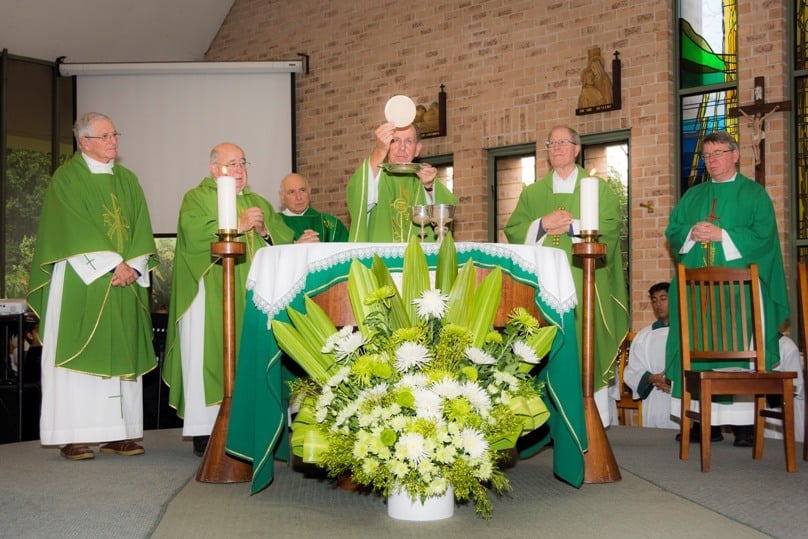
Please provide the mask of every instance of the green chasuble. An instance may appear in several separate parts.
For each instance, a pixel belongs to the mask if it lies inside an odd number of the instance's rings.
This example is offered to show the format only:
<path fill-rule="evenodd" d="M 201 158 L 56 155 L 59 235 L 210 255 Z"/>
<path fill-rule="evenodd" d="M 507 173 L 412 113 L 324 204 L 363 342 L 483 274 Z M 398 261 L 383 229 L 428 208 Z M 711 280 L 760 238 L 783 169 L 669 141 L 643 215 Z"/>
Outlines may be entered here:
<path fill-rule="evenodd" d="M 347 200 L 351 219 L 349 241 L 354 242 L 371 242 L 406 243 L 410 237 L 420 233 L 420 227 L 412 222 L 412 206 L 429 204 L 421 179 L 416 174 L 388 174 L 385 170 L 380 171 L 377 204 L 368 212 L 368 207 L 369 159 L 367 157 L 350 178 L 347 189 Z M 435 204 L 446 204 L 457 205 L 457 198 L 436 178 L 433 192 Z M 435 235 L 431 226 L 427 225 L 424 230 L 427 234 L 425 241 L 434 241 Z"/>
<path fill-rule="evenodd" d="M 113 174 L 93 174 L 81 154 L 77 152 L 55 172 L 46 192 L 40 219 L 27 300 L 44 327 L 49 322 L 47 308 L 54 265 L 73 256 L 103 251 L 119 253 L 125 261 L 156 253 L 150 219 L 144 194 L 135 174 L 118 164 L 113 166 Z M 153 336 L 147 289 L 135 283 L 125 287 L 111 286 L 113 272 L 107 273 L 87 286 L 66 262 L 55 364 L 60 367 L 92 375 L 134 378 L 154 369 L 156 362 L 152 341 Z M 156 265 L 152 258 L 149 267 Z"/>
<path fill-rule="evenodd" d="M 169 311 L 169 320 L 163 377 L 170 389 L 169 404 L 177 410 L 180 417 L 184 416 L 184 402 L 181 353 L 178 325 L 198 293 L 200 280 L 204 282 L 205 294 L 205 332 L 198 337 L 204 340 L 204 366 L 205 398 L 208 405 L 221 402 L 223 395 L 223 319 L 222 310 L 223 284 L 222 267 L 218 257 L 211 255 L 211 243 L 218 241 L 218 215 L 216 181 L 212 178 L 205 178 L 199 185 L 185 194 L 179 214 Z M 257 250 L 268 245 L 254 230 L 239 235 L 238 240 L 246 243 L 246 255 L 235 260 L 235 314 L 236 348 L 239 344 L 243 317 L 245 309 L 246 281 L 252 261 Z M 293 233 L 273 209 L 268 201 L 245 186 L 236 198 L 238 214 L 251 207 L 262 208 L 272 244 L 286 244 L 292 242 Z"/>
<path fill-rule="evenodd" d="M 595 304 L 595 374 L 594 390 L 605 387 L 614 376 L 616 361 L 620 346 L 628 331 L 629 324 L 628 301 L 620 244 L 621 214 L 619 200 L 606 181 L 600 181 L 599 186 L 599 241 L 606 244 L 607 250 L 606 256 L 596 259 L 594 300 Z M 553 171 L 533 184 L 525 187 L 520 195 L 516 207 L 506 225 L 504 231 L 510 243 L 532 243 L 536 238 L 526 238 L 529 227 L 537 219 L 557 209 L 564 209 L 572 214 L 573 218 L 580 219 L 580 178 L 589 176 L 583 168 L 578 167 L 578 175 L 573 193 L 553 193 Z M 580 355 L 582 343 L 582 301 L 583 259 L 572 255 L 573 237 L 567 234 L 546 236 L 542 246 L 559 248 L 567 252 L 577 293 L 578 305 L 575 310 L 576 331 L 579 336 L 578 345 Z"/>
<path fill-rule="evenodd" d="M 320 242 L 348 242 L 348 231 L 342 221 L 332 215 L 319 212 L 310 207 L 299 215 L 288 215 L 285 213 L 281 213 L 282 218 L 289 228 L 293 229 L 294 235 L 295 241 L 308 229 L 318 232 Z"/>
<path fill-rule="evenodd" d="M 734 181 L 702 183 L 688 189 L 671 214 L 666 233 L 676 263 L 682 263 L 687 267 L 706 267 L 706 257 L 710 255 L 710 265 L 743 268 L 752 263 L 758 263 L 764 307 L 766 360 L 767 370 L 779 361 L 778 329 L 788 319 L 789 309 L 786 282 L 774 209 L 770 196 L 761 185 L 738 173 Z M 674 277 L 669 290 L 670 330 L 666 348 L 666 376 L 674 382 L 672 396 L 681 398 L 681 367 L 677 294 L 677 283 Z M 740 254 L 740 258 L 728 260 L 721 242 L 712 242 L 706 246 L 697 241 L 687 253 L 679 253 L 689 236 L 692 226 L 701 221 L 707 221 L 709 215 L 717 216 L 713 222 L 728 234 Z M 721 366 L 730 367 L 731 363 L 712 364 L 700 363 L 706 369 Z"/>

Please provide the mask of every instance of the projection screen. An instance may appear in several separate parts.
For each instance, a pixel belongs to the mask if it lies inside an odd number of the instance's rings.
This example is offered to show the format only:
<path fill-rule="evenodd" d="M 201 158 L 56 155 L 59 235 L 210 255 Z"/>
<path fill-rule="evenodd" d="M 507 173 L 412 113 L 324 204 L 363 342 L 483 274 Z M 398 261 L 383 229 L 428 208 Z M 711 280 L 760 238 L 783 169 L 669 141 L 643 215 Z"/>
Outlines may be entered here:
<path fill-rule="evenodd" d="M 118 162 L 136 173 L 145 192 L 155 233 L 175 233 L 179 209 L 184 193 L 208 175 L 209 151 L 220 142 L 232 142 L 242 147 L 250 164 L 249 183 L 252 189 L 266 198 L 277 208 L 279 184 L 282 178 L 292 170 L 294 159 L 294 73 L 302 71 L 302 63 L 295 61 L 284 62 L 201 62 L 113 64 L 60 64 L 60 73 L 65 76 L 76 75 L 77 115 L 93 110 L 109 115 L 121 135 Z"/>

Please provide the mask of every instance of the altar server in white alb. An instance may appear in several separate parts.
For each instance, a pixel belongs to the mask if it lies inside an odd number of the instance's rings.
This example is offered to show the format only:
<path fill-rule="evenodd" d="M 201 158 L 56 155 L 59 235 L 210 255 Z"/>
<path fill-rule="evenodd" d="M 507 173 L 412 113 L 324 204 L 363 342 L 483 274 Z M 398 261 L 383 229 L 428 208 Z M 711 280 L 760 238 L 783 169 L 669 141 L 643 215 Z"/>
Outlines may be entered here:
<path fill-rule="evenodd" d="M 665 375 L 665 350 L 669 329 L 668 291 L 670 283 L 662 282 L 654 285 L 648 290 L 652 308 L 657 319 L 654 323 L 640 330 L 632 342 L 629 352 L 629 358 L 623 374 L 624 382 L 633 390 L 633 399 L 642 399 L 642 426 L 647 427 L 678 429 L 679 425 L 671 420 L 671 389 L 670 382 Z"/>
<path fill-rule="evenodd" d="M 148 299 L 149 269 L 156 262 L 151 258 L 156 252 L 145 196 L 135 174 L 115 162 L 120 134 L 109 117 L 98 113 L 86 113 L 76 121 L 74 132 L 79 151 L 54 173 L 44 199 L 32 265 L 28 301 L 41 320 L 42 358 L 42 401 L 40 433 L 42 445 L 62 445 L 60 455 L 71 460 L 92 459 L 95 455 L 89 444 L 108 442 L 100 448 L 100 452 L 128 456 L 142 454 L 145 449 L 133 440 L 143 437 L 142 375 L 156 367 Z"/>

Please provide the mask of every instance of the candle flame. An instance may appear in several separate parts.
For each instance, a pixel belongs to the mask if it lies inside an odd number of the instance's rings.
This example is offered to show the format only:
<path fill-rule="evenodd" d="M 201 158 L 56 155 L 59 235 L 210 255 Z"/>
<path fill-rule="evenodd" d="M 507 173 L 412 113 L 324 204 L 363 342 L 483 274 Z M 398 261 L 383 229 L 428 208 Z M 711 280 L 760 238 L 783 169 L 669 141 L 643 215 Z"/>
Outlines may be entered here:
<path fill-rule="evenodd" d="M 592 177 L 596 177 L 597 170 L 598 169 L 594 168 L 590 170 L 590 176 Z"/>
<path fill-rule="evenodd" d="M 228 174 L 227 167 L 223 165 L 221 168 L 222 177 L 223 176 L 227 176 Z"/>

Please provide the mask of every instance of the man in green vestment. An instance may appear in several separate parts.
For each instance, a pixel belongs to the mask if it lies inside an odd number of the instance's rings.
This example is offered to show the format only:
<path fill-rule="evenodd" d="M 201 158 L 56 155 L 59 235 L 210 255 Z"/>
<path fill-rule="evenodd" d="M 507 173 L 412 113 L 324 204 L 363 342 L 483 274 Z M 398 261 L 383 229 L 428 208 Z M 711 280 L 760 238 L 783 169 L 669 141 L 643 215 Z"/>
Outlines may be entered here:
<path fill-rule="evenodd" d="M 211 149 L 209 166 L 210 176 L 185 194 L 179 213 L 169 312 L 166 352 L 162 376 L 170 389 L 169 402 L 183 419 L 183 435 L 194 437 L 194 452 L 201 456 L 214 425 L 223 395 L 223 321 L 222 316 L 223 284 L 222 267 L 217 257 L 211 254 L 211 243 L 218 240 L 218 213 L 217 178 L 225 174 L 235 177 L 239 240 L 246 244 L 246 255 L 235 260 L 235 325 L 236 345 L 238 349 L 245 306 L 247 276 L 256 251 L 268 245 L 293 243 L 293 234 L 267 200 L 252 191 L 248 186 L 247 162 L 242 148 L 230 143 L 222 143 Z"/>
<path fill-rule="evenodd" d="M 575 235 L 580 233 L 580 179 L 587 176 L 586 171 L 575 163 L 580 152 L 580 137 L 576 131 L 566 126 L 557 126 L 551 130 L 546 142 L 551 170 L 541 179 L 523 189 L 516 206 L 504 229 L 510 243 L 534 244 L 563 249 L 568 255 L 579 301 L 575 316 L 580 355 L 582 320 L 582 288 L 583 271 L 581 258 L 572 256 L 572 245 L 581 240 Z M 609 398 L 609 386 L 615 375 L 616 361 L 621 343 L 627 334 L 629 325 L 628 300 L 620 246 L 620 230 L 622 219 L 619 200 L 606 181 L 599 181 L 599 241 L 606 244 L 607 250 L 606 256 L 596 261 L 594 298 L 595 306 L 595 320 L 594 337 L 595 342 L 594 379 L 595 400 L 604 426 L 616 422 L 616 407 L 613 400 Z"/>
<path fill-rule="evenodd" d="M 152 258 L 156 250 L 145 196 L 135 174 L 115 162 L 120 134 L 108 116 L 95 112 L 82 115 L 75 123 L 74 132 L 79 151 L 55 172 L 46 192 L 39 224 L 29 287 L 28 302 L 41 321 L 42 355 L 42 402 L 40 422 L 40 438 L 43 445 L 62 445 L 60 455 L 71 460 L 94 459 L 94 452 L 87 444 L 112 441 L 101 446 L 100 452 L 129 456 L 144 453 L 144 448 L 132 440 L 143 437 L 142 375 L 156 367 L 148 299 L 149 269 L 156 264 Z"/>
<path fill-rule="evenodd" d="M 314 210 L 310 205 L 310 187 L 307 178 L 300 174 L 292 173 L 284 177 L 281 183 L 279 194 L 282 206 L 282 216 L 285 222 L 294 232 L 296 242 L 348 242 L 348 231 L 344 224 L 335 216 Z"/>
<path fill-rule="evenodd" d="M 789 305 L 778 231 L 772 199 L 762 186 L 737 172 L 739 148 L 735 139 L 726 132 L 716 132 L 704 138 L 702 156 L 711 180 L 689 188 L 671 213 L 666 235 L 677 263 L 682 263 L 687 267 L 723 266 L 741 268 L 753 263 L 758 264 L 764 305 L 766 364 L 769 370 L 779 361 L 778 329 L 789 317 Z M 672 413 L 678 418 L 681 412 L 681 367 L 677 296 L 675 279 L 670 288 L 670 331 L 666 347 L 666 374 L 672 381 Z M 736 446 L 751 446 L 753 413 L 752 400 L 743 401 L 736 397 L 734 402 L 713 403 L 713 426 L 733 425 Z"/>
<path fill-rule="evenodd" d="M 349 242 L 377 242 L 406 243 L 410 237 L 419 233 L 420 228 L 412 222 L 412 207 L 418 205 L 443 204 L 457 205 L 457 199 L 441 181 L 436 181 L 437 169 L 428 164 L 413 165 L 412 161 L 421 153 L 420 135 L 415 124 L 399 129 L 391 121 L 380 125 L 375 131 L 376 144 L 370 156 L 366 158 L 350 179 L 347 188 L 347 199 L 351 221 L 350 225 Z M 425 229 L 427 242 L 435 239 L 434 232 L 428 225 Z M 382 167 L 383 163 L 400 166 L 387 170 Z"/>

